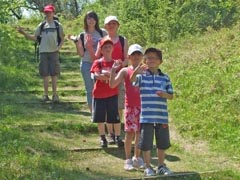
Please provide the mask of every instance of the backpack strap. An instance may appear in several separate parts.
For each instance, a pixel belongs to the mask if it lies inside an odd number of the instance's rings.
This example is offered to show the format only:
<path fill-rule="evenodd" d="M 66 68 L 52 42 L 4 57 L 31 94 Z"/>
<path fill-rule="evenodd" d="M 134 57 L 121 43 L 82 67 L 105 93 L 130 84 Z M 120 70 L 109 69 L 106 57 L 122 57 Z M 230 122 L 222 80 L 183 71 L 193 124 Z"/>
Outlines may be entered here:
<path fill-rule="evenodd" d="M 56 20 L 54 20 L 55 25 L 57 32 L 57 37 L 58 45 L 60 45 L 61 41 L 61 39 L 59 29 L 59 22 Z"/>
<path fill-rule="evenodd" d="M 86 50 L 84 44 L 84 36 L 85 32 L 81 32 L 83 33 L 80 33 L 80 39 L 82 43 L 83 50 L 85 51 Z"/>
<path fill-rule="evenodd" d="M 122 50 L 123 55 L 124 53 L 124 46 L 125 40 L 123 36 L 119 35 L 119 39 L 121 44 Z"/>
<path fill-rule="evenodd" d="M 101 35 L 99 36 L 103 37 L 103 33 L 102 29 L 98 29 L 97 32 Z"/>
<path fill-rule="evenodd" d="M 57 32 L 57 40 L 58 46 L 61 42 L 61 39 L 59 29 L 59 22 L 56 20 L 54 20 L 55 28 Z M 44 27 L 46 23 L 46 21 L 45 21 L 41 23 L 40 28 L 40 34 L 37 38 L 37 41 L 40 45 L 41 41 L 41 35 L 44 30 Z"/>

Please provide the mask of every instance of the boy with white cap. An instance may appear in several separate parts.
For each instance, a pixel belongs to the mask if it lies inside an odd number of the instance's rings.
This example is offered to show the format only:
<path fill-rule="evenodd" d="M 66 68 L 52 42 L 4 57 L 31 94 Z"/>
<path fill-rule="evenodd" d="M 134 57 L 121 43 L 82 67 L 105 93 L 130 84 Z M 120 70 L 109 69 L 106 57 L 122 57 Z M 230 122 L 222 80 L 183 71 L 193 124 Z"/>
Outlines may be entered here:
<path fill-rule="evenodd" d="M 139 88 L 132 86 L 130 81 L 130 77 L 136 67 L 141 63 L 143 56 L 143 49 L 139 44 L 134 44 L 129 47 L 128 54 L 129 59 L 132 64 L 128 67 L 122 68 L 117 74 L 116 71 L 122 66 L 117 62 L 113 64 L 111 71 L 110 78 L 110 87 L 114 88 L 120 84 L 118 83 L 124 82 L 125 88 L 126 89 L 125 96 L 125 113 L 124 118 L 125 116 L 124 128 L 126 133 L 125 136 L 125 153 L 126 159 L 124 165 L 124 169 L 128 171 L 134 170 L 136 168 L 144 168 L 143 160 L 140 156 L 140 150 L 137 146 L 139 141 L 139 136 L 140 124 L 139 124 L 141 104 L 140 103 L 140 97 Z M 134 155 L 132 159 L 131 156 L 132 140 L 135 136 L 134 151 Z"/>

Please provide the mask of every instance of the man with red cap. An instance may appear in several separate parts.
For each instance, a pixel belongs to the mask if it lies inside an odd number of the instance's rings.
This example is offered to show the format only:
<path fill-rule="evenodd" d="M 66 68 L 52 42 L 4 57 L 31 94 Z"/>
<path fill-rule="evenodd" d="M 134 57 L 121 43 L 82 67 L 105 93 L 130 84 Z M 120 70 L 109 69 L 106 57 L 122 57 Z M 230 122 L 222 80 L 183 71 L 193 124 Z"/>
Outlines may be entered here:
<path fill-rule="evenodd" d="M 36 41 L 40 38 L 39 55 L 40 59 L 39 68 L 39 72 L 41 76 L 43 79 L 43 85 L 44 91 L 43 102 L 50 101 L 48 94 L 49 76 L 51 77 L 52 87 L 52 101 L 55 102 L 59 102 L 59 98 L 57 94 L 57 81 L 59 74 L 60 76 L 60 71 L 59 52 L 63 44 L 64 40 L 64 34 L 62 25 L 58 22 L 54 21 L 55 7 L 52 5 L 46 5 L 43 10 L 44 13 L 46 17 L 44 22 L 41 22 L 38 26 L 36 30 L 34 35 L 31 35 L 27 33 L 22 29 L 24 28 L 18 28 L 19 33 L 24 34 L 25 38 L 31 40 Z"/>

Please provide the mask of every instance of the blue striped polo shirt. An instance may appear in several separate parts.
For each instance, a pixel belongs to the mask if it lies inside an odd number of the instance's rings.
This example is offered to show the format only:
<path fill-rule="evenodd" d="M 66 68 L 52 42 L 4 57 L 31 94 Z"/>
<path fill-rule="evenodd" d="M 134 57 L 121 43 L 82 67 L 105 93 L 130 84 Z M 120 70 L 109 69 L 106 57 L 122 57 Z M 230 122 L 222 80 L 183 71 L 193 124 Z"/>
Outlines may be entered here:
<path fill-rule="evenodd" d="M 133 85 L 138 86 L 140 90 L 141 104 L 141 110 L 140 123 L 158 123 L 167 124 L 168 122 L 168 116 L 167 99 L 165 98 L 160 97 L 155 93 L 158 91 L 162 91 L 166 92 L 170 94 L 173 94 L 173 89 L 172 84 L 167 74 L 162 73 L 160 69 L 159 69 L 157 74 L 153 74 L 149 71 L 147 71 L 143 74 L 139 74 L 136 76 L 137 80 L 136 81 Z"/>

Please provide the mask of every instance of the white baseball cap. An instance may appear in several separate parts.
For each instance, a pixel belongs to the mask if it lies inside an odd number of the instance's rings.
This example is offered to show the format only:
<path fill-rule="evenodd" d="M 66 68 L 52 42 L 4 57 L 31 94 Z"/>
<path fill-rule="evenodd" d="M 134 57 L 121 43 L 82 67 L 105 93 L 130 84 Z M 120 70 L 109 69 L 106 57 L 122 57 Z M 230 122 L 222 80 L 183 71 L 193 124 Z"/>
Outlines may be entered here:
<path fill-rule="evenodd" d="M 108 24 L 110 21 L 114 21 L 118 22 L 119 25 L 119 23 L 118 18 L 115 16 L 110 16 L 106 17 L 104 21 L 104 25 Z"/>
<path fill-rule="evenodd" d="M 131 55 L 132 53 L 137 51 L 138 52 L 142 53 L 143 55 L 143 48 L 138 44 L 133 44 L 129 47 L 128 51 L 128 55 Z"/>

